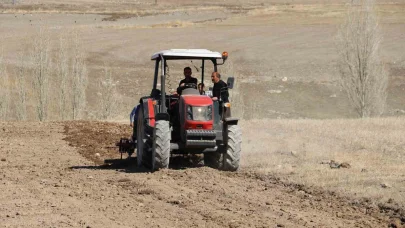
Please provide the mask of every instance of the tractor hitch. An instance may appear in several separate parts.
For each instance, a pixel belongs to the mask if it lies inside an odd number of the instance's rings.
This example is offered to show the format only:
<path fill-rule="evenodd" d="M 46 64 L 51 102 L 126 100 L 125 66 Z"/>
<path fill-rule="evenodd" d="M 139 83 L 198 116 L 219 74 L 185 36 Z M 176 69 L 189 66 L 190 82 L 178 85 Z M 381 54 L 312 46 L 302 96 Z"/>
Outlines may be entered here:
<path fill-rule="evenodd" d="M 136 147 L 136 141 L 130 140 L 132 139 L 125 138 L 121 138 L 119 142 L 116 143 L 116 145 L 119 149 L 120 154 L 121 152 L 121 160 L 122 158 L 122 154 L 124 153 L 128 153 L 129 157 L 130 156 L 133 154 Z"/>

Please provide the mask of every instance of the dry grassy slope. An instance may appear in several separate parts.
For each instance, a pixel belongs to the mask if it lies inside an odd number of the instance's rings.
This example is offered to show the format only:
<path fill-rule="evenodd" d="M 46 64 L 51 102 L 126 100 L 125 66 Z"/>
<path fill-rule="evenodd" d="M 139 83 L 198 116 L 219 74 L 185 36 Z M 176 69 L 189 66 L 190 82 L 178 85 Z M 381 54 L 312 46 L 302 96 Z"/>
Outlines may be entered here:
<path fill-rule="evenodd" d="M 293 3 L 261 6 L 260 1 L 255 1 L 251 4 L 226 1 L 224 6 L 185 6 L 181 4 L 196 2 L 175 1 L 172 5 L 161 7 L 142 4 L 132 5 L 121 4 L 112 6 L 103 2 L 89 1 L 83 2 L 64 2 L 77 10 L 85 10 L 93 5 L 116 12 L 127 9 L 135 10 L 128 18 L 115 21 L 101 21 L 111 16 L 86 14 L 58 14 L 56 10 L 53 14 L 1 14 L 0 29 L 5 46 L 5 55 L 10 64 L 10 72 L 17 63 L 17 55 L 24 37 L 32 35 L 38 25 L 43 24 L 50 26 L 55 42 L 60 31 L 75 29 L 80 30 L 83 49 L 87 54 L 90 72 L 90 84 L 88 95 L 89 107 L 94 110 L 97 103 L 97 87 L 104 63 L 111 66 L 114 74 L 119 83 L 119 91 L 123 102 L 119 113 L 121 117 L 125 118 L 141 94 L 148 94 L 152 82 L 153 64 L 149 59 L 151 54 L 162 49 L 175 48 L 206 48 L 220 51 L 225 50 L 229 51 L 233 67 L 219 68 L 225 76 L 233 75 L 237 77 L 242 97 L 240 104 L 244 110 L 243 117 L 247 119 L 267 117 L 272 118 L 339 118 L 356 116 L 348 105 L 345 95 L 340 90 L 337 82 L 336 55 L 333 38 L 342 15 L 343 9 L 340 1 L 322 1 L 329 4 L 304 4 L 312 1 L 297 1 Z M 403 114 L 405 100 L 403 75 L 405 66 L 404 45 L 404 4 L 381 4 L 379 10 L 381 16 L 384 36 L 383 49 L 383 57 L 391 71 L 387 115 Z M 182 66 L 171 68 L 173 85 L 180 79 Z M 146 7 L 152 15 L 135 18 L 137 10 L 144 12 Z M 251 109 L 258 109 L 255 113 L 251 113 Z M 287 83 L 281 80 L 287 76 Z"/>
<path fill-rule="evenodd" d="M 243 154 L 242 163 L 244 168 L 266 173 L 275 174 L 285 180 L 310 186 L 316 186 L 336 191 L 344 195 L 350 195 L 358 197 L 371 197 L 379 203 L 389 203 L 401 208 L 405 208 L 405 192 L 402 187 L 405 181 L 404 168 L 403 164 L 404 160 L 405 142 L 403 138 L 404 128 L 404 118 L 356 120 L 339 119 L 335 120 L 253 120 L 242 123 L 243 135 Z M 332 160 L 338 163 L 349 163 L 350 168 L 332 169 L 328 163 Z"/>

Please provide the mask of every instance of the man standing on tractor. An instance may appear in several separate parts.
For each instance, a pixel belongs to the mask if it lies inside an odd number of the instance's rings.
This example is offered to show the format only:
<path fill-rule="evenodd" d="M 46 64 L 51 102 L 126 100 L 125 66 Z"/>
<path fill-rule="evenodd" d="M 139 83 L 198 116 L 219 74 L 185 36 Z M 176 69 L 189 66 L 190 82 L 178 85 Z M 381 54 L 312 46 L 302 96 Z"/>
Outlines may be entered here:
<path fill-rule="evenodd" d="M 212 82 L 214 83 L 213 92 L 213 98 L 212 98 L 214 101 L 219 100 L 220 97 L 223 102 L 229 102 L 229 98 L 228 87 L 226 83 L 220 79 L 221 77 L 220 73 L 216 72 L 213 72 L 211 76 Z"/>
<path fill-rule="evenodd" d="M 192 77 L 192 69 L 189 67 L 185 67 L 184 70 L 184 74 L 185 78 L 180 81 L 179 86 L 177 89 L 177 93 L 180 95 L 183 89 L 185 89 L 186 84 L 195 84 L 195 87 L 197 87 L 197 78 Z"/>

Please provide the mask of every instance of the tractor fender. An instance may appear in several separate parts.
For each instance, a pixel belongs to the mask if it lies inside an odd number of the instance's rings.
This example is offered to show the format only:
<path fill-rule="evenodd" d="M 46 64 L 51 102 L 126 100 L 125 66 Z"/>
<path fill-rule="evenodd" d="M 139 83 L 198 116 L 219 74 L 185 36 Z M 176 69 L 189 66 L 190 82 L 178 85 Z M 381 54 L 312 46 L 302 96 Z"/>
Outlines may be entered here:
<path fill-rule="evenodd" d="M 156 121 L 163 120 L 169 121 L 170 119 L 170 117 L 168 113 L 158 113 L 155 115 L 155 119 Z"/>
<path fill-rule="evenodd" d="M 155 109 L 152 98 L 148 97 L 145 97 L 141 98 L 141 103 L 140 103 L 142 107 L 143 113 L 144 118 L 146 121 L 147 126 L 154 127 L 155 127 Z"/>
<path fill-rule="evenodd" d="M 151 97 L 149 96 L 143 96 L 145 97 L 141 97 L 139 100 L 139 102 L 141 105 L 144 101 L 145 100 L 149 99 Z"/>
<path fill-rule="evenodd" d="M 226 125 L 237 125 L 239 120 L 239 118 L 232 117 L 228 117 L 224 119 L 225 126 Z"/>
<path fill-rule="evenodd" d="M 229 126 L 236 125 L 238 124 L 239 118 L 232 117 L 228 117 L 224 119 L 223 127 L 222 129 L 222 133 L 223 141 L 224 145 L 227 145 L 228 141 L 228 130 Z"/>

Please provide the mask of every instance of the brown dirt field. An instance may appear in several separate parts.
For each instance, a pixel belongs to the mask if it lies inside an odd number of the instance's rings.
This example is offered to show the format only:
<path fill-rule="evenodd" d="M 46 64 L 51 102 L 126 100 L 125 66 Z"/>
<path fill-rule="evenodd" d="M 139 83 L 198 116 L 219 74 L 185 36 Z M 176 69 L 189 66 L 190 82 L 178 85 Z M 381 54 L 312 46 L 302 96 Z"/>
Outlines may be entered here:
<path fill-rule="evenodd" d="M 143 227 L 320 227 L 386 227 L 390 222 L 390 217 L 395 215 L 390 211 L 386 212 L 366 200 L 356 201 L 312 188 L 284 183 L 272 176 L 259 174 L 242 170 L 235 173 L 223 172 L 203 167 L 199 168 L 173 169 L 149 173 L 137 169 L 134 164 L 111 167 L 99 165 L 82 157 L 79 153 L 99 152 L 104 157 L 116 157 L 113 151 L 105 148 L 110 146 L 120 131 L 124 135 L 128 132 L 121 125 L 95 122 L 70 122 L 66 123 L 0 123 L 1 172 L 0 221 L 3 227 Z M 68 143 L 82 146 L 72 148 Z M 98 149 L 92 149 L 94 142 Z"/>

